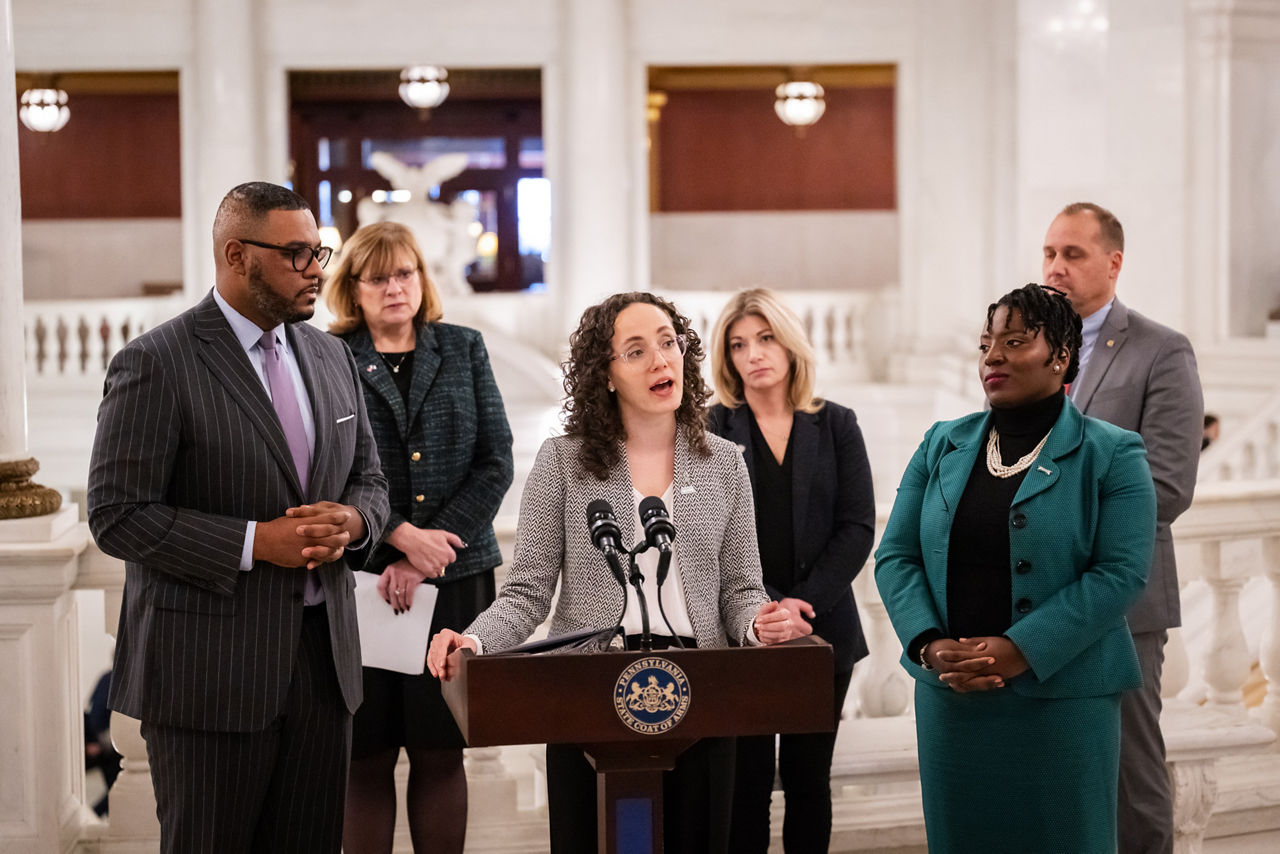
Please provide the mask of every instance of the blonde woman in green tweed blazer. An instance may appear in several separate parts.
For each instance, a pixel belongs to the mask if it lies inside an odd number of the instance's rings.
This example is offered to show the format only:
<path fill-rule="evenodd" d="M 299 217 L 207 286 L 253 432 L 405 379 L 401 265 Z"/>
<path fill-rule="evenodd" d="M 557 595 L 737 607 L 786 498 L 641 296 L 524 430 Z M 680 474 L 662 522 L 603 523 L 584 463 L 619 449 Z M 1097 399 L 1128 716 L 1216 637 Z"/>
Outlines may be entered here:
<path fill-rule="evenodd" d="M 979 372 L 992 410 L 933 425 L 908 465 L 876 557 L 876 579 L 889 617 L 904 648 L 903 665 L 916 680 L 917 735 L 927 832 L 931 852 L 1070 851 L 1076 854 L 1115 852 L 1120 693 L 1142 683 L 1137 659 L 1124 614 L 1142 590 L 1155 538 L 1155 493 L 1140 436 L 1081 414 L 1062 392 L 1077 370 L 1080 321 L 1061 296 L 1029 284 L 990 307 L 980 347 Z"/>

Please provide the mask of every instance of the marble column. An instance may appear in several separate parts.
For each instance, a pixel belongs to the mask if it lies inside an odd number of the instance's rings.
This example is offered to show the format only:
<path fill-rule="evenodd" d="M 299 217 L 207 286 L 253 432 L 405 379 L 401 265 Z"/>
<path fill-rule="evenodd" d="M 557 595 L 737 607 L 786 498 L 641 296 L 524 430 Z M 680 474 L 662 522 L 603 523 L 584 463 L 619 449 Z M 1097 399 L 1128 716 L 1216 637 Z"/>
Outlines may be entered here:
<path fill-rule="evenodd" d="M 555 104 L 556 132 L 560 140 L 552 177 L 556 277 L 551 285 L 556 289 L 563 332 L 575 328 L 581 309 L 611 293 L 649 286 L 638 280 L 636 250 L 636 159 L 645 135 L 644 85 L 636 80 L 626 9 L 628 4 L 620 0 L 560 0 L 559 59 L 548 71 Z"/>
<path fill-rule="evenodd" d="M 27 432 L 24 375 L 24 348 L 20 186 L 19 181 L 17 104 L 14 88 L 0 86 L 0 114 L 6 117 L 0 124 L 0 520 L 36 516 L 55 512 L 62 502 L 58 492 L 31 483 L 30 478 L 38 469 L 38 464 L 27 452 Z M 14 80 L 14 50 L 10 0 L 0 0 L 0 79 Z"/>
<path fill-rule="evenodd" d="M 1273 181 L 1257 181 L 1275 165 L 1274 129 L 1280 118 L 1280 102 L 1274 81 L 1280 72 L 1280 0 L 1192 0 L 1187 4 L 1188 86 L 1187 122 L 1189 239 L 1185 245 L 1185 264 L 1195 304 L 1193 332 L 1209 340 L 1263 334 L 1269 314 L 1280 310 L 1275 291 L 1274 272 L 1280 262 L 1280 247 L 1271 235 L 1280 212 L 1280 190 Z"/>
<path fill-rule="evenodd" d="M 184 290 L 194 302 L 213 286 L 214 276 L 210 231 L 217 206 L 228 190 L 242 182 L 268 179 L 263 155 L 262 84 L 259 74 L 262 67 L 261 14 L 253 0 L 196 0 L 193 7 L 193 61 L 181 74 L 181 104 L 183 175 Z M 316 22 L 303 21 L 303 31 Z"/>

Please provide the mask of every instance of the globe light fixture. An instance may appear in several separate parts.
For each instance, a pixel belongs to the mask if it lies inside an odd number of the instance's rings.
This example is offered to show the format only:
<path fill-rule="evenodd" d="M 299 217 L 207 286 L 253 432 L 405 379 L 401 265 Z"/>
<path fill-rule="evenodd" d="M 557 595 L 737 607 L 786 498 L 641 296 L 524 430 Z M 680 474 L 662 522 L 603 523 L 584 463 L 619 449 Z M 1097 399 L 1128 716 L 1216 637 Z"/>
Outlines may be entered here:
<path fill-rule="evenodd" d="M 450 86 L 447 81 L 448 73 L 445 68 L 433 65 L 420 65 L 405 68 L 400 75 L 399 95 L 406 104 L 418 110 L 427 111 L 437 107 L 444 102 L 450 92 Z"/>
<path fill-rule="evenodd" d="M 824 98 L 825 93 L 823 87 L 815 82 L 805 81 L 791 81 L 778 86 L 776 90 L 775 112 L 781 121 L 788 125 L 799 128 L 810 126 L 817 122 L 825 112 L 826 106 Z"/>
<path fill-rule="evenodd" d="M 68 96 L 64 90 L 56 88 L 31 88 L 23 92 L 20 100 L 19 117 L 23 125 L 34 132 L 56 132 L 67 124 L 70 114 L 67 104 Z"/>

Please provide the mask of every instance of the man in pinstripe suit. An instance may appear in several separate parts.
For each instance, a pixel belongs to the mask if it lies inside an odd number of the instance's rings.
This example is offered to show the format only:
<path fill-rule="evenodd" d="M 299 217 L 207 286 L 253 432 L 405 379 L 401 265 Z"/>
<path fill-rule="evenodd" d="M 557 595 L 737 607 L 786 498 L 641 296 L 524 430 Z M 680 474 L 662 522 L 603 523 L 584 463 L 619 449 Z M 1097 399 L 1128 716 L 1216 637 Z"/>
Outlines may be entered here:
<path fill-rule="evenodd" d="M 91 530 L 103 551 L 126 561 L 126 579 L 110 700 L 111 708 L 143 721 L 165 852 L 339 851 L 352 715 L 363 697 L 352 579 L 343 553 L 376 537 L 388 515 L 387 495 L 352 358 L 341 342 L 300 322 L 312 316 L 323 263 L 329 259 L 306 201 L 283 187 L 251 182 L 228 192 L 213 225 L 217 288 L 195 307 L 129 343 L 113 360 L 108 372 L 91 462 L 88 503 Z"/>

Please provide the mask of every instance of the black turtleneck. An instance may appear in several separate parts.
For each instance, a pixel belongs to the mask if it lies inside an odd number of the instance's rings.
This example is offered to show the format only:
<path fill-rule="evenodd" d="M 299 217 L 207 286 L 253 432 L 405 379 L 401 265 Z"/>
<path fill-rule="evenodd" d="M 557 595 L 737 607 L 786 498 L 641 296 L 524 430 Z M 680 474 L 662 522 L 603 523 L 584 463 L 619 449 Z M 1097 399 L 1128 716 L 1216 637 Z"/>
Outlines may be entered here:
<path fill-rule="evenodd" d="M 989 473 L 986 463 L 986 449 L 990 426 L 999 434 L 1002 463 L 1010 466 L 1034 448 L 1049 431 L 1061 413 L 1065 397 L 1060 391 L 1044 399 L 1016 408 L 992 409 L 987 431 L 983 435 L 975 463 L 953 519 L 948 548 L 947 605 L 950 637 L 1000 636 L 1007 631 L 1012 621 L 1012 570 L 1010 565 L 1009 510 L 1027 470 L 1007 478 L 999 478 Z"/>

